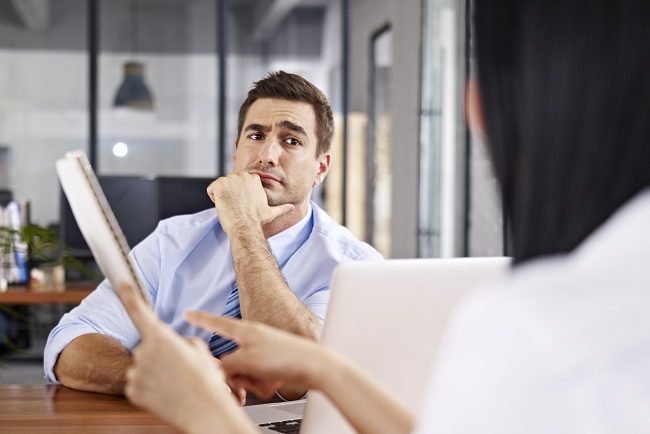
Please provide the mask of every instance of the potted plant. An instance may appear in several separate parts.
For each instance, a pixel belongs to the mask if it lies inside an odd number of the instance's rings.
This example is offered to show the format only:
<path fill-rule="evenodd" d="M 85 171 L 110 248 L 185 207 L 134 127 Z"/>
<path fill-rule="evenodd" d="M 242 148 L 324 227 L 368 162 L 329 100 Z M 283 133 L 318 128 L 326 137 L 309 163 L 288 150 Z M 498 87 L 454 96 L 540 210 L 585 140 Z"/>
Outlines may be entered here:
<path fill-rule="evenodd" d="M 19 229 L 15 229 L 8 227 L 0 226 L 0 248 L 1 256 L 0 263 L 4 270 L 17 266 L 25 268 L 24 273 L 29 272 L 24 278 L 25 283 L 29 283 L 30 288 L 36 290 L 50 290 L 55 291 L 64 289 L 66 268 L 72 268 L 89 277 L 95 277 L 93 273 L 88 270 L 83 263 L 73 256 L 68 248 L 57 237 L 54 230 L 34 224 L 28 224 Z M 21 264 L 22 260 L 16 261 L 16 258 L 24 258 L 25 264 Z"/>

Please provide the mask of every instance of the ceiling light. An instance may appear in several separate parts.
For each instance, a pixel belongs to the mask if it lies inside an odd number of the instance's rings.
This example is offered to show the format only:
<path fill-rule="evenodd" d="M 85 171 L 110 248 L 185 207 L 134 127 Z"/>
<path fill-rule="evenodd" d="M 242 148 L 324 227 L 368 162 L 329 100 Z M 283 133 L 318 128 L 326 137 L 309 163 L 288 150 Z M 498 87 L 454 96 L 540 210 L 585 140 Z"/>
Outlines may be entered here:
<path fill-rule="evenodd" d="M 117 142 L 113 147 L 112 151 L 114 155 L 115 156 L 121 158 L 125 157 L 128 153 L 128 147 L 126 143 L 122 142 Z"/>

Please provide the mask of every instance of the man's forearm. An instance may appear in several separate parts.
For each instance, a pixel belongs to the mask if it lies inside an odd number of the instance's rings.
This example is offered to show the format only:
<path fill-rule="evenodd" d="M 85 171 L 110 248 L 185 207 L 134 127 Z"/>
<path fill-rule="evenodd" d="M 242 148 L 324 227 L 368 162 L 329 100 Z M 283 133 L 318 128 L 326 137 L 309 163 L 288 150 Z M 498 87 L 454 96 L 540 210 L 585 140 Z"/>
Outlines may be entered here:
<path fill-rule="evenodd" d="M 54 372 L 58 380 L 64 385 L 74 389 L 111 394 L 123 394 L 126 370 L 131 363 L 131 353 L 114 339 L 101 334 L 94 333 L 82 335 L 73 340 L 60 354 L 54 367 Z"/>
<path fill-rule="evenodd" d="M 316 340 L 320 333 L 320 324 L 318 320 L 293 293 L 287 284 L 271 252 L 263 232 L 245 229 L 230 237 L 233 260 L 239 287 L 240 307 L 242 318 L 263 323 L 299 335 Z M 291 400 L 300 398 L 307 391 L 300 385 L 285 385 L 277 391 L 286 399 Z"/>
<path fill-rule="evenodd" d="M 254 230 L 246 229 L 235 232 L 230 238 L 233 259 L 239 287 L 240 306 L 242 318 L 249 320 L 261 322 L 308 338 L 317 339 L 320 332 L 320 324 L 318 320 L 291 291 L 283 277 L 261 229 Z"/>

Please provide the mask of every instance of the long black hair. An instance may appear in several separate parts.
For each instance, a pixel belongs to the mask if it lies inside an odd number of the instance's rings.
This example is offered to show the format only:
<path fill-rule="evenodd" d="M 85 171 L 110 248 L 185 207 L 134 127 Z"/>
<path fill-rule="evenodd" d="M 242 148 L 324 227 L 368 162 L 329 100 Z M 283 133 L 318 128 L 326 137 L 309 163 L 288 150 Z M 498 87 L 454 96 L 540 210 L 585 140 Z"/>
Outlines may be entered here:
<path fill-rule="evenodd" d="M 474 28 L 478 81 L 489 148 L 496 175 L 500 183 L 504 205 L 512 224 L 513 251 L 515 264 L 540 255 L 568 252 L 573 249 L 625 202 L 650 184 L 650 0 L 474 0 Z"/>

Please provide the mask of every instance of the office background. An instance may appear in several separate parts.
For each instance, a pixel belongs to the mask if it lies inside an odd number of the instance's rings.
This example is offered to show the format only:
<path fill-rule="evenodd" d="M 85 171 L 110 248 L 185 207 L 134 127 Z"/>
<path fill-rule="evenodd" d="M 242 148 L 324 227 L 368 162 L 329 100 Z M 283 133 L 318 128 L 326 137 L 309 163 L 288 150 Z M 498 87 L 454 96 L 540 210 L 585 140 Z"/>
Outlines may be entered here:
<path fill-rule="evenodd" d="M 90 154 L 100 175 L 212 178 L 229 170 L 236 133 L 237 110 L 252 82 L 277 69 L 302 74 L 325 92 L 333 105 L 337 127 L 333 149 L 333 164 L 325 185 L 313 194 L 331 215 L 390 258 L 502 255 L 504 248 L 503 215 L 483 144 L 468 132 L 463 113 L 464 83 L 471 71 L 470 29 L 467 25 L 471 1 L 461 0 L 0 0 L 0 190 L 10 190 L 16 200 L 30 200 L 32 221 L 42 225 L 58 225 L 60 218 L 60 194 L 53 163 L 67 151 L 81 148 Z M 114 107 L 114 97 L 124 78 L 123 67 L 130 60 L 144 65 L 145 81 L 153 96 L 153 111 Z M 66 306 L 32 306 L 32 326 L 55 320 Z M 28 369 L 25 382 L 34 378 L 37 361 L 31 364 L 17 363 L 15 369 Z M 21 378 L 16 370 L 0 370 L 0 382 Z M 38 360 L 38 338 L 32 345 Z"/>

